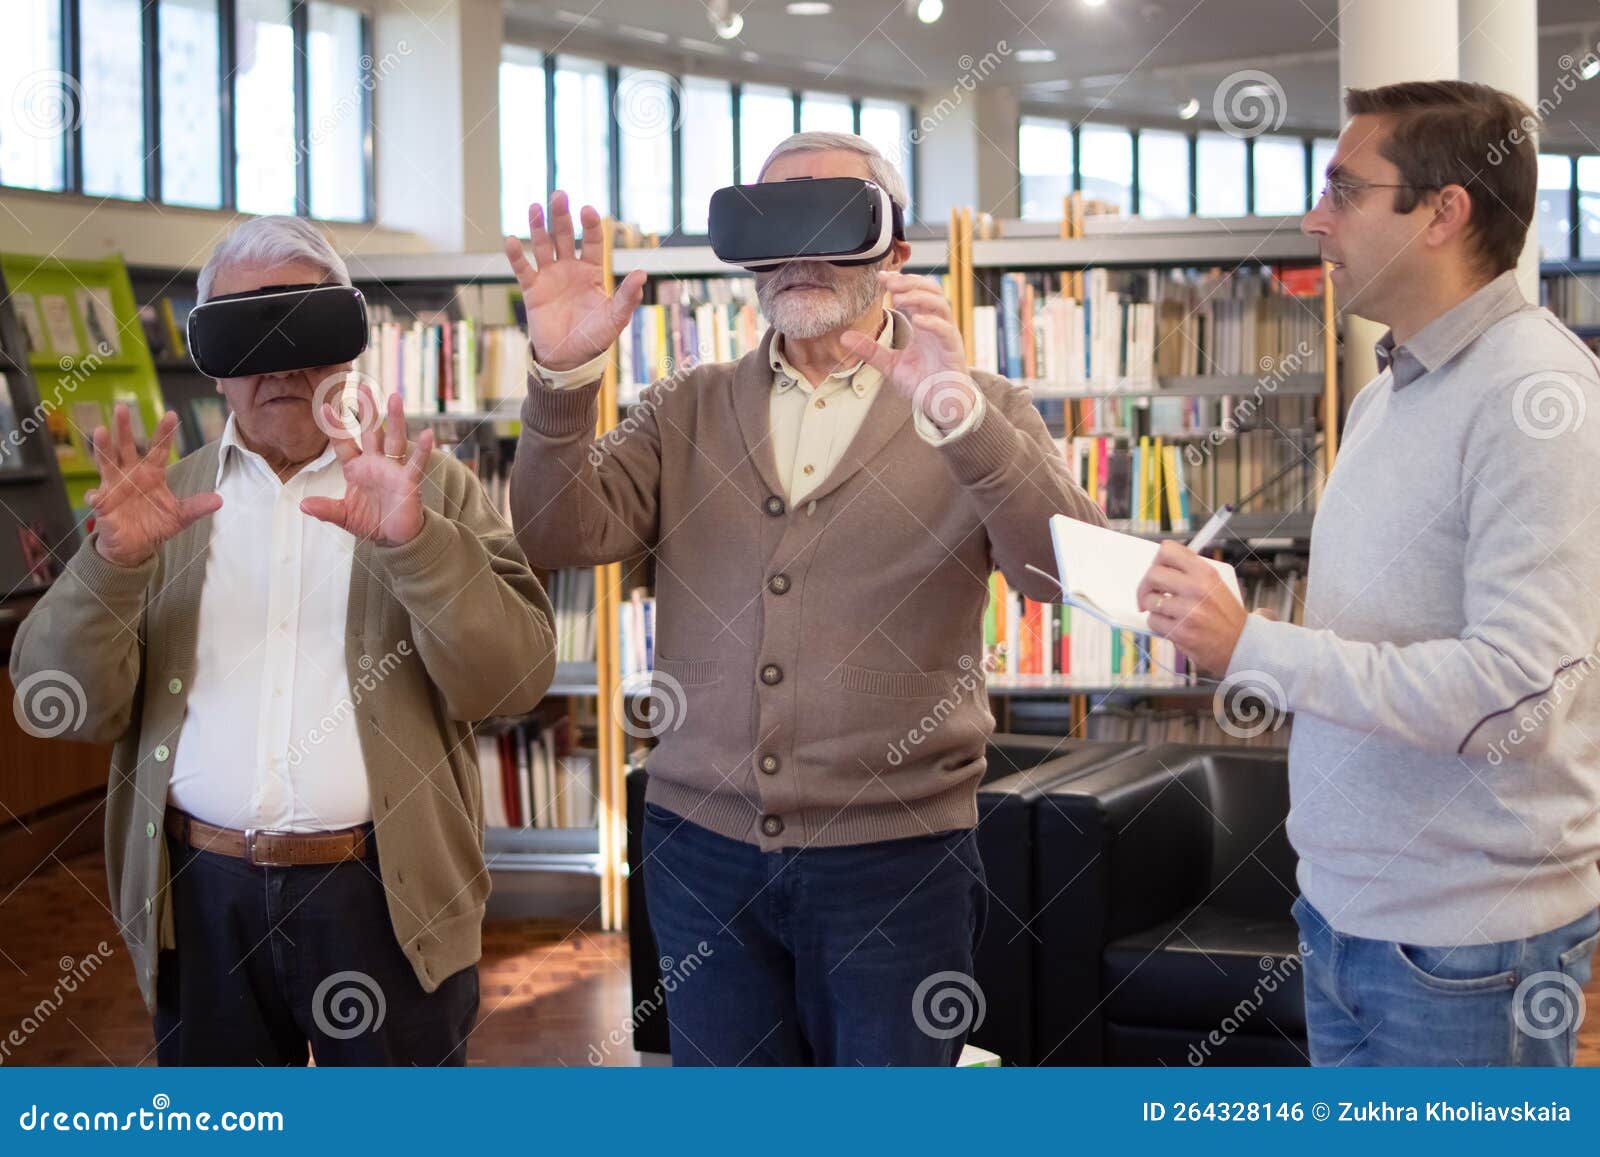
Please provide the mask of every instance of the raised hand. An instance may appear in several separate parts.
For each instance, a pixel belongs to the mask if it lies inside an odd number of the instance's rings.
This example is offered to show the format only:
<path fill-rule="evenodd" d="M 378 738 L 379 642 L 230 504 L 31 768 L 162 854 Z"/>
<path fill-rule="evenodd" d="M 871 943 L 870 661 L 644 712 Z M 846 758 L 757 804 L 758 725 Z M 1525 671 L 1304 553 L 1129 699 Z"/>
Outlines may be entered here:
<path fill-rule="evenodd" d="M 97 552 L 108 561 L 118 566 L 135 567 L 152 557 L 160 545 L 200 518 L 215 512 L 222 504 L 222 496 L 211 490 L 181 500 L 169 488 L 165 472 L 179 418 L 171 410 L 163 415 L 147 452 L 140 456 L 133 437 L 129 405 L 119 402 L 114 409 L 113 430 L 98 426 L 91 435 L 101 476 L 101 484 L 85 496 L 94 514 Z"/>
<path fill-rule="evenodd" d="M 403 400 L 397 392 L 388 398 L 386 419 L 361 432 L 359 441 L 348 437 L 332 439 L 336 455 L 341 463 L 346 483 L 344 498 L 312 497 L 301 500 L 301 510 L 308 515 L 341 528 L 359 539 L 369 539 L 380 545 L 395 546 L 411 541 L 422 529 L 424 514 L 421 489 L 425 466 L 434 443 L 432 430 L 424 430 L 408 453 Z M 343 423 L 331 405 L 323 403 L 322 425 L 328 430 L 342 429 Z M 357 385 L 365 400 L 359 412 L 377 414 L 377 403 L 364 383 Z"/>
<path fill-rule="evenodd" d="M 892 307 L 904 314 L 911 324 L 910 340 L 904 349 L 885 348 L 868 335 L 854 331 L 841 335 L 841 346 L 880 371 L 888 384 L 913 402 L 937 428 L 948 431 L 959 425 L 977 403 L 978 391 L 968 372 L 964 345 L 949 303 L 936 279 L 893 272 L 879 272 L 879 285 L 890 294 Z"/>
<path fill-rule="evenodd" d="M 548 230 L 543 207 L 536 203 L 529 206 L 529 228 L 534 261 L 530 262 L 519 239 L 507 236 L 504 248 L 522 293 L 527 314 L 529 336 L 536 360 L 552 370 L 573 369 L 608 349 L 629 322 L 642 297 L 645 274 L 635 269 L 608 296 L 603 287 L 602 220 L 591 206 L 582 207 L 583 244 L 581 257 L 576 255 L 574 226 L 566 193 L 557 190 L 551 199 Z"/>

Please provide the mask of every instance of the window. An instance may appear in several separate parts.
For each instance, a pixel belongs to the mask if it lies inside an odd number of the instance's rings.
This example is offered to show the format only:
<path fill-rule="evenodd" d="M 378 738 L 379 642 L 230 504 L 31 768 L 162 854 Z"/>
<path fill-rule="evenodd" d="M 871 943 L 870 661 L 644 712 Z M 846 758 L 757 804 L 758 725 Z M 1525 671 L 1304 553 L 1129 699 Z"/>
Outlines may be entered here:
<path fill-rule="evenodd" d="M 1563 155 L 1539 154 L 1538 159 L 1538 184 L 1536 221 L 1541 260 L 1565 259 L 1571 257 L 1571 239 L 1570 198 L 1573 176 L 1573 158 Z"/>
<path fill-rule="evenodd" d="M 4 36 L 0 36 L 0 98 L 0 184 L 47 190 L 62 189 L 65 178 L 64 132 L 79 113 L 78 93 L 61 71 L 60 0 L 11 0 L 6 7 Z"/>
<path fill-rule="evenodd" d="M 672 230 L 672 136 L 677 82 L 670 75 L 657 71 L 621 68 L 615 104 L 619 137 L 619 160 L 621 179 L 621 217 L 648 232 L 663 233 Z"/>
<path fill-rule="evenodd" d="M 598 61 L 558 55 L 555 79 L 555 118 L 560 130 L 557 134 L 555 186 L 567 192 L 575 215 L 580 205 L 592 205 L 603 216 L 611 214 L 609 164 L 610 146 L 610 103 L 608 97 L 605 65 Z"/>
<path fill-rule="evenodd" d="M 900 173 L 906 184 L 909 202 L 904 208 L 907 222 L 912 219 L 915 200 L 910 150 L 910 108 L 907 104 L 873 99 L 862 100 L 860 135 L 873 144 Z"/>
<path fill-rule="evenodd" d="M 707 231 L 709 198 L 715 190 L 733 184 L 733 127 L 731 85 L 727 81 L 691 76 L 682 81 L 683 106 L 681 143 L 683 183 L 681 229 L 687 233 L 703 234 Z"/>
<path fill-rule="evenodd" d="M 1325 179 L 1327 168 L 1331 163 L 1337 147 L 1337 140 L 1330 138 L 1316 138 L 1312 144 L 1312 168 L 1313 188 L 1310 192 L 1313 200 L 1320 195 L 1320 191 Z"/>
<path fill-rule="evenodd" d="M 755 183 L 764 162 L 774 147 L 793 133 L 794 115 L 793 97 L 788 90 L 764 85 L 743 85 L 740 99 L 740 183 Z"/>
<path fill-rule="evenodd" d="M 1246 145 L 1242 139 L 1221 132 L 1200 132 L 1197 141 L 1197 191 L 1198 213 L 1202 216 L 1243 216 L 1247 212 L 1246 189 Z"/>
<path fill-rule="evenodd" d="M 180 205 L 215 208 L 221 205 L 221 114 L 216 101 L 221 75 L 217 0 L 161 0 L 159 15 L 159 39 L 161 103 L 161 200 Z"/>
<path fill-rule="evenodd" d="M 849 133 L 854 133 L 854 114 L 851 99 L 847 96 L 827 93 L 807 92 L 802 94 L 801 105 L 801 131 L 831 131 Z"/>
<path fill-rule="evenodd" d="M 1189 215 L 1189 183 L 1190 169 L 1189 138 L 1183 133 L 1159 130 L 1141 131 L 1138 141 L 1139 155 L 1140 213 L 1142 217 L 1175 217 Z"/>
<path fill-rule="evenodd" d="M 1119 205 L 1124 213 L 1132 211 L 1133 160 L 1132 138 L 1128 130 L 1105 125 L 1087 124 L 1080 129 L 1080 163 L 1082 186 L 1085 197 L 1106 201 Z"/>
<path fill-rule="evenodd" d="M 510 236 L 528 236 L 527 210 L 533 202 L 545 203 L 548 191 L 546 136 L 546 88 L 542 54 L 515 46 L 505 46 L 499 75 L 502 232 Z"/>
<path fill-rule="evenodd" d="M 1302 213 L 1306 210 L 1305 145 L 1303 140 L 1293 137 L 1261 135 L 1254 140 L 1254 213 L 1258 215 L 1289 215 Z"/>
<path fill-rule="evenodd" d="M 1600 156 L 1586 156 L 1577 159 L 1577 181 L 1579 193 L 1580 231 L 1578 257 L 1586 259 L 1600 258 Z"/>
<path fill-rule="evenodd" d="M 294 213 L 296 208 L 296 144 L 294 110 L 294 49 L 289 0 L 238 0 L 236 34 L 235 112 L 236 196 L 239 209 L 252 214 Z"/>
<path fill-rule="evenodd" d="M 314 1 L 309 9 L 306 56 L 308 66 L 310 215 L 329 220 L 359 221 L 366 217 L 366 179 L 367 77 L 361 57 L 362 19 L 357 10 Z"/>
<path fill-rule="evenodd" d="M 145 192 L 142 56 L 137 50 L 142 41 L 142 18 L 139 0 L 80 0 L 81 60 L 83 191 L 90 195 L 140 199 Z"/>
<path fill-rule="evenodd" d="M 1019 169 L 1022 218 L 1028 219 L 1059 220 L 1063 217 L 1064 199 L 1073 190 L 1073 140 L 1070 125 L 1064 120 L 1023 116 L 1019 125 Z"/>

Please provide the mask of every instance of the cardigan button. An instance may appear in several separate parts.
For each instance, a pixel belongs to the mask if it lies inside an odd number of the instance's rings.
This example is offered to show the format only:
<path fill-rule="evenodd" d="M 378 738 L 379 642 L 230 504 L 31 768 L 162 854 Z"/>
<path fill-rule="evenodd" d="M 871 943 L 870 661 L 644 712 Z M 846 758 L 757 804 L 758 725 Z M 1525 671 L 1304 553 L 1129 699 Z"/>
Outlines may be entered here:
<path fill-rule="evenodd" d="M 156 825 L 152 822 L 147 822 L 145 829 L 147 838 L 154 838 L 156 831 Z"/>
<path fill-rule="evenodd" d="M 784 823 L 778 815 L 766 815 L 761 822 L 761 830 L 767 837 L 775 837 L 781 834 L 784 829 Z"/>
<path fill-rule="evenodd" d="M 770 775 L 775 774 L 779 771 L 781 764 L 779 757 L 771 753 L 767 753 L 761 756 L 758 765 L 760 770 L 764 773 Z"/>
<path fill-rule="evenodd" d="M 771 592 L 777 595 L 783 595 L 790 589 L 791 581 L 789 577 L 785 574 L 777 574 L 770 579 L 768 585 Z"/>
<path fill-rule="evenodd" d="M 770 686 L 779 684 L 783 678 L 782 668 L 775 664 L 767 664 L 761 669 L 760 676 L 762 682 Z"/>
<path fill-rule="evenodd" d="M 785 511 L 785 504 L 783 499 L 776 495 L 770 495 L 764 502 L 765 511 L 771 516 L 777 517 L 783 515 Z"/>
<path fill-rule="evenodd" d="M 160 744 L 153 750 L 153 756 L 157 762 L 165 762 L 168 758 L 170 754 L 170 750 L 168 746 L 164 744 Z"/>
<path fill-rule="evenodd" d="M 182 690 L 183 684 L 181 679 L 175 677 L 169 680 L 167 687 L 170 694 L 179 694 Z"/>

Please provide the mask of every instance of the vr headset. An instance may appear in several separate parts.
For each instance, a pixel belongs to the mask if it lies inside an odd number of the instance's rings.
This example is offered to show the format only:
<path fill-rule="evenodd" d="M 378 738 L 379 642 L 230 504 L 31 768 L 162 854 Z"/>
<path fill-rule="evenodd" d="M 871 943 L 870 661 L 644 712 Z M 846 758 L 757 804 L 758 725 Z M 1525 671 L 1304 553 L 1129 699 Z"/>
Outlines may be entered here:
<path fill-rule="evenodd" d="M 188 345 L 193 361 L 201 372 L 213 378 L 234 378 L 337 365 L 355 360 L 367 346 L 369 331 L 363 294 L 352 286 L 299 284 L 275 286 L 214 297 L 190 311 L 187 324 Z"/>
<path fill-rule="evenodd" d="M 760 273 L 791 262 L 825 262 L 845 266 L 872 264 L 888 254 L 893 240 L 905 240 L 903 210 L 877 183 L 854 177 L 820 178 L 800 177 L 787 180 L 723 187 L 712 194 L 709 207 L 709 241 L 718 259 Z"/>

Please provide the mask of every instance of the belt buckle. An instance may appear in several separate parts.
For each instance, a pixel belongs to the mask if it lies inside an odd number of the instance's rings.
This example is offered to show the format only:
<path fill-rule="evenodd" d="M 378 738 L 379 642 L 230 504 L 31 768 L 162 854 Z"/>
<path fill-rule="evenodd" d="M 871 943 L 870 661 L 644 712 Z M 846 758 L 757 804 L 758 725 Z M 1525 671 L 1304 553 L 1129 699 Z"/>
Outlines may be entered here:
<path fill-rule="evenodd" d="M 259 835 L 290 835 L 294 833 L 276 829 L 252 828 L 244 829 L 247 858 L 252 866 L 273 867 L 285 867 L 296 866 L 292 861 L 278 861 L 258 859 L 256 852 L 256 840 Z"/>

